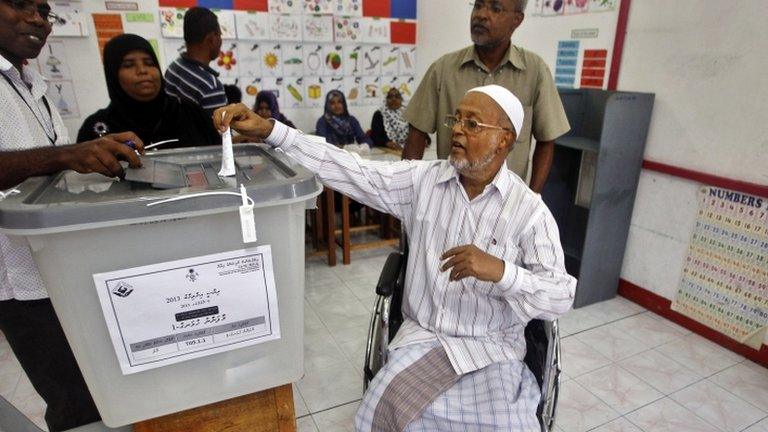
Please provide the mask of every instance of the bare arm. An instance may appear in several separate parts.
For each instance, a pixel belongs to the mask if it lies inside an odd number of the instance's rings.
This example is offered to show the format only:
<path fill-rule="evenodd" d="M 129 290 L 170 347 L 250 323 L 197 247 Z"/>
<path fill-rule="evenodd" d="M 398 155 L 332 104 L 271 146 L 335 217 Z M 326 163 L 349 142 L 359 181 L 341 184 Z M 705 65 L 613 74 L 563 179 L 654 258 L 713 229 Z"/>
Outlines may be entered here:
<path fill-rule="evenodd" d="M 122 177 L 125 173 L 118 160 L 124 160 L 129 162 L 131 167 L 140 167 L 140 161 L 132 148 L 125 144 L 128 140 L 133 142 L 137 150 L 143 153 L 143 144 L 139 138 L 130 131 L 118 134 L 108 135 L 99 139 L 77 144 L 20 151 L 0 152 L 0 190 L 9 188 L 19 184 L 30 177 L 51 174 L 66 169 L 70 169 L 83 173 L 100 173 L 109 177 Z"/>
<path fill-rule="evenodd" d="M 422 159 L 423 157 L 424 151 L 428 141 L 428 134 L 425 133 L 417 129 L 411 125 L 409 125 L 409 132 L 402 155 L 402 159 Z"/>
<path fill-rule="evenodd" d="M 537 141 L 532 160 L 532 169 L 530 187 L 535 193 L 541 193 L 550 171 L 552 163 L 554 150 L 554 141 L 545 141 L 543 142 L 538 142 Z"/>

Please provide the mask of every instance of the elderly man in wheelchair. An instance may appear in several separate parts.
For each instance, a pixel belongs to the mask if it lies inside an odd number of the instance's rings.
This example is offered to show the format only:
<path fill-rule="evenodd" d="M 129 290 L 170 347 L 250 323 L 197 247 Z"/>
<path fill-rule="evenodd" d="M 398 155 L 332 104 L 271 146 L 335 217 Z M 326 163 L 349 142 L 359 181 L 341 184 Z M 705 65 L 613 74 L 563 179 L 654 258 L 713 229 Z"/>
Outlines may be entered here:
<path fill-rule="evenodd" d="M 371 162 L 275 121 L 266 121 L 241 104 L 222 107 L 214 113 L 214 123 L 222 132 L 228 125 L 247 137 L 264 140 L 315 173 L 321 182 L 364 204 L 398 217 L 410 239 L 401 302 L 402 323 L 386 349 L 387 360 L 371 381 L 355 418 L 357 431 L 541 431 L 538 415 L 542 387 L 526 363 L 526 326 L 533 320 L 554 320 L 571 307 L 577 281 L 566 273 L 556 222 L 540 197 L 506 167 L 506 158 L 523 126 L 524 110 L 518 99 L 502 86 L 490 85 L 468 90 L 453 116 L 446 117 L 446 126 L 453 130 L 452 147 L 448 161 Z"/>

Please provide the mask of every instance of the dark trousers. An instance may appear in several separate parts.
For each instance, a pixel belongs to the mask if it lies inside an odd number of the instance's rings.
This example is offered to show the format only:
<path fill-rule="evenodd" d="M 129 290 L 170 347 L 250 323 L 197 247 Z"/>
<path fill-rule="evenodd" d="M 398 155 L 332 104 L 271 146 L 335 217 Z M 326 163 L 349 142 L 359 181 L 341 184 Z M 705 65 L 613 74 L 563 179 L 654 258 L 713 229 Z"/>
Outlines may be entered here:
<path fill-rule="evenodd" d="M 0 329 L 4 334 L 17 358 L 37 392 L 47 404 L 45 419 L 50 431 L 62 431 L 101 420 L 90 394 L 49 299 L 42 300 L 22 301 L 14 300 L 0 301 Z"/>

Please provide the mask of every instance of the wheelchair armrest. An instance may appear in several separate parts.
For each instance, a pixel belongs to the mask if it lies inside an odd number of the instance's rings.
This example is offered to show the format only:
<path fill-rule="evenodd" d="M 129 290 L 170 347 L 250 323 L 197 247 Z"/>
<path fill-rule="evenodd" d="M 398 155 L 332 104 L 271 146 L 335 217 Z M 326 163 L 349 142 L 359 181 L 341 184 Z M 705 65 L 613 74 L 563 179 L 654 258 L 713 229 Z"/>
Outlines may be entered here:
<path fill-rule="evenodd" d="M 391 296 L 394 292 L 397 284 L 401 269 L 404 264 L 404 257 L 402 253 L 398 252 L 392 252 L 388 257 L 380 276 L 376 288 L 376 294 L 383 296 Z"/>

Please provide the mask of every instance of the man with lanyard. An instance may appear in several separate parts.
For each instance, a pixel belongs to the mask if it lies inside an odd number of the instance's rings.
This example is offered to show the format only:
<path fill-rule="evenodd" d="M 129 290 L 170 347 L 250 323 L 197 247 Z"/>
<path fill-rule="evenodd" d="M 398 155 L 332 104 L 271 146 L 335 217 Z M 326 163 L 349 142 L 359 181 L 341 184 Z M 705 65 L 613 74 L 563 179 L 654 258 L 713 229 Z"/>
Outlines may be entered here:
<path fill-rule="evenodd" d="M 518 134 L 517 142 L 507 160 L 510 169 L 525 181 L 527 176 L 532 134 L 537 141 L 532 160 L 530 187 L 534 192 L 540 193 L 549 174 L 554 150 L 554 140 L 568 131 L 570 127 L 550 71 L 544 61 L 536 54 L 512 44 L 510 39 L 514 31 L 522 24 L 527 0 L 476 0 L 473 5 L 471 16 L 471 36 L 473 45 L 442 56 L 430 66 L 409 103 L 405 116 L 410 125 L 409 133 L 403 153 L 404 159 L 421 159 L 428 139 L 428 133 L 437 132 L 437 156 L 443 160 L 451 151 L 451 132 L 440 127 L 445 116 L 452 113 L 467 90 L 477 86 L 496 84 L 506 88 L 516 95 L 524 105 L 525 123 Z"/>
<path fill-rule="evenodd" d="M 39 74 L 26 61 L 36 58 L 43 47 L 57 17 L 53 14 L 47 0 L 0 0 L 0 100 L 3 106 L 0 119 L 0 199 L 15 192 L 12 188 L 32 176 L 45 175 L 68 169 L 84 173 L 97 172 L 110 177 L 123 176 L 124 172 L 119 160 L 127 160 L 133 168 L 141 165 L 133 147 L 143 153 L 143 143 L 131 132 L 109 135 L 93 141 L 68 145 L 68 134 L 59 115 L 46 98 L 47 85 Z M 49 431 L 62 431 L 99 420 L 99 416 L 52 306 L 28 246 L 0 234 L 0 329 L 33 386 L 47 404 L 45 418 Z"/>

